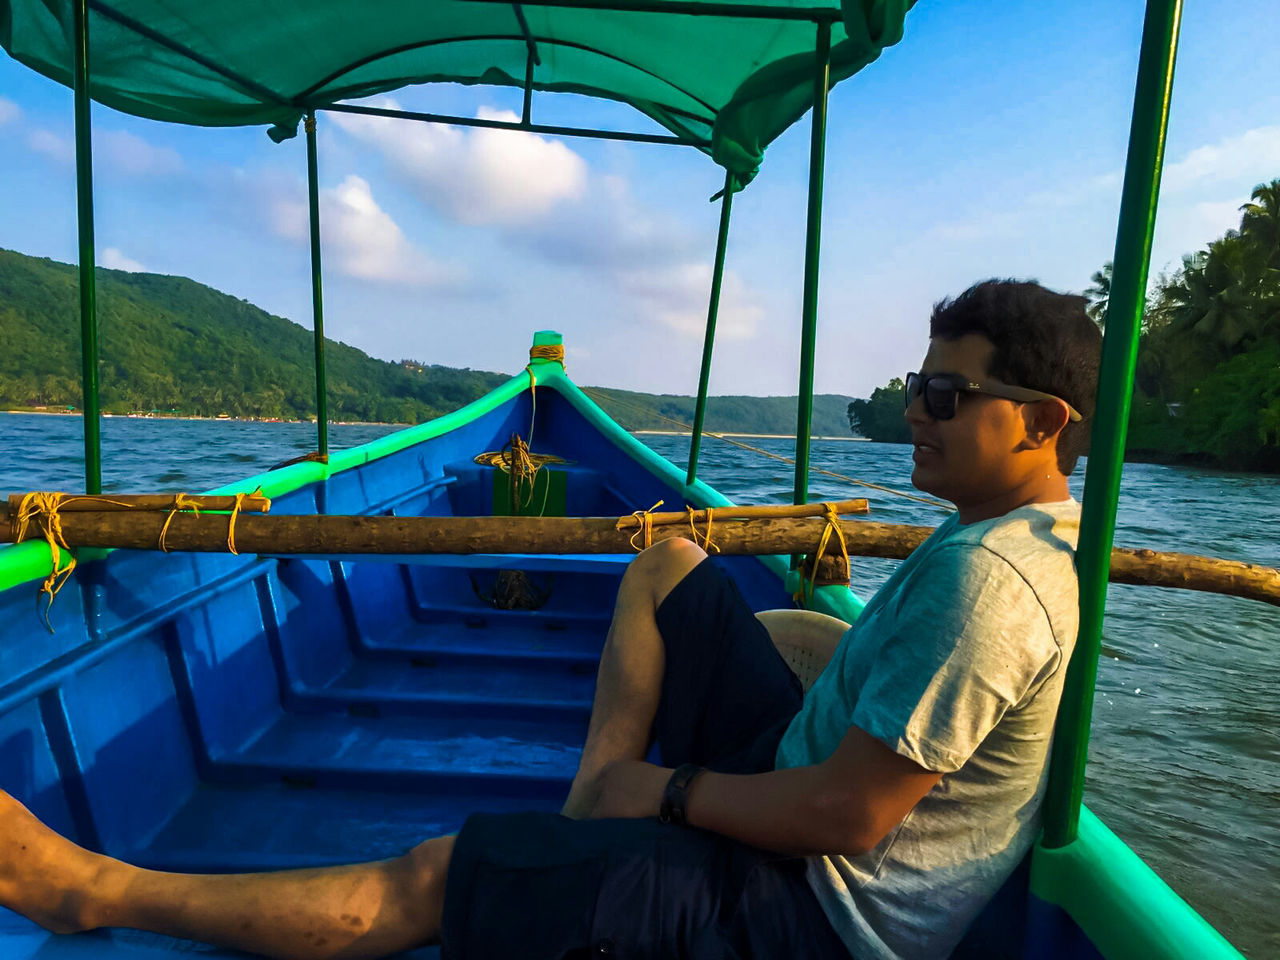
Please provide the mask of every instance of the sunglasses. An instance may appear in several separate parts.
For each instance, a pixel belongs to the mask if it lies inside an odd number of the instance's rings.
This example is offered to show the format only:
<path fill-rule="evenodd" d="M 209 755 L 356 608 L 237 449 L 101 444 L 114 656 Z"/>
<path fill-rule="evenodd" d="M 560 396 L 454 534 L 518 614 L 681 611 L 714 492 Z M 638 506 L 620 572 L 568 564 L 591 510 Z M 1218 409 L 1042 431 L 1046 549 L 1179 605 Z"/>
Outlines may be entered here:
<path fill-rule="evenodd" d="M 1036 390 L 995 383 L 980 383 L 958 374 L 942 373 L 924 375 L 911 371 L 905 378 L 905 401 L 908 408 L 916 397 L 923 395 L 926 412 L 936 420 L 950 420 L 956 415 L 958 393 L 978 393 L 1023 402 L 1054 400 L 1062 403 L 1066 406 L 1071 421 L 1076 422 L 1083 420 L 1081 414 L 1062 398 Z"/>

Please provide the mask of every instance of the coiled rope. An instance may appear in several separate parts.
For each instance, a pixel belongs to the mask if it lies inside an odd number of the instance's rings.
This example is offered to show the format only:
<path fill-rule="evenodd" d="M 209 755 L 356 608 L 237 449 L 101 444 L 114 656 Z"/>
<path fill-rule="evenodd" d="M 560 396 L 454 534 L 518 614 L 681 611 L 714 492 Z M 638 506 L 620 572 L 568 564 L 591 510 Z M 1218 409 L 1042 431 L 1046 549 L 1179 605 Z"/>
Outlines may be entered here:
<path fill-rule="evenodd" d="M 513 495 L 512 508 L 524 509 L 531 503 L 538 474 L 542 467 L 551 464 L 567 464 L 567 460 L 551 454 L 536 454 L 531 452 L 528 445 L 517 433 L 513 433 L 508 443 L 500 451 L 485 451 L 474 458 L 474 463 L 494 467 L 513 477 L 513 489 L 518 490 L 527 485 L 527 498 L 518 503 Z M 544 507 L 550 488 L 549 483 L 544 491 Z"/>

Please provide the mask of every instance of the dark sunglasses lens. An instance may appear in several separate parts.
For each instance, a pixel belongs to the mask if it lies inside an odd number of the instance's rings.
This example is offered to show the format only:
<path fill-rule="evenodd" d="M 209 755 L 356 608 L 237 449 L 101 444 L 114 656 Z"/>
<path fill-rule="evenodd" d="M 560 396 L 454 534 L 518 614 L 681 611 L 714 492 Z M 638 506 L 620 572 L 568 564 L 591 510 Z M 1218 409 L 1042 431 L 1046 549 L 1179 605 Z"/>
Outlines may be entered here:
<path fill-rule="evenodd" d="M 920 378 L 918 374 L 913 372 L 906 375 L 905 381 L 904 398 L 906 407 L 910 407 L 913 401 L 920 391 Z"/>
<path fill-rule="evenodd" d="M 930 415 L 939 420 L 947 420 L 954 417 L 956 409 L 956 401 L 957 391 L 953 385 L 945 381 L 932 378 L 926 382 L 924 389 L 925 405 Z"/>

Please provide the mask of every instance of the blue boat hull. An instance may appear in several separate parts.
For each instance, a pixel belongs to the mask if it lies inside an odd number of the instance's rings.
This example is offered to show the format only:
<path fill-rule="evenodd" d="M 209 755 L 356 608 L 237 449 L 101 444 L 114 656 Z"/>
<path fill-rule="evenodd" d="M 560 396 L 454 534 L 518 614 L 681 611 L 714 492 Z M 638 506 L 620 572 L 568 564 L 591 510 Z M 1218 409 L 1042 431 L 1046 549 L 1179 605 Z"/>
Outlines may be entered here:
<path fill-rule="evenodd" d="M 426 837 L 455 831 L 471 811 L 557 810 L 576 767 L 614 596 L 629 556 L 447 556 L 391 562 L 118 551 L 81 566 L 52 609 L 55 633 L 48 633 L 33 609 L 34 582 L 0 592 L 0 784 L 52 827 L 91 849 L 162 870 L 217 872 L 307 867 L 395 856 Z M 529 391 L 512 388 L 414 440 L 345 455 L 352 465 L 274 497 L 273 514 L 490 515 L 494 510 L 493 472 L 472 459 L 529 430 L 535 406 Z M 564 457 L 567 514 L 623 515 L 665 499 L 668 508 L 726 502 L 703 484 L 686 487 L 677 469 L 653 456 L 565 386 L 536 390 L 535 450 Z M 960 956 L 1098 957 L 1061 910 L 1029 899 L 1024 869 L 983 917 Z M 9 958 L 170 956 L 180 943 L 127 930 L 55 937 L 0 909 L 0 956 Z M 720 559 L 757 610 L 790 606 L 780 557 Z M 485 599 L 499 569 L 522 569 L 545 600 L 537 609 L 499 610 Z M 852 620 L 860 606 L 845 590 L 827 591 L 818 598 L 828 611 Z"/>

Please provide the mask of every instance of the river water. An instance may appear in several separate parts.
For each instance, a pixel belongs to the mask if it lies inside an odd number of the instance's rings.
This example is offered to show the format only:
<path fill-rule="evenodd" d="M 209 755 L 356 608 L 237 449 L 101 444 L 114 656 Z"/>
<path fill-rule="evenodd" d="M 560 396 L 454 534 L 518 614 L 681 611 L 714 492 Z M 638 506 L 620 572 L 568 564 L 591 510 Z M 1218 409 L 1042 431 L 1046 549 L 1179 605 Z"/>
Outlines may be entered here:
<path fill-rule="evenodd" d="M 1280 694 L 1280 608 L 1216 595 L 1112 585 L 1095 706 L 1086 802 L 1151 866 L 1253 960 L 1280 958 Z M 1118 511 L 1117 545 L 1179 551 L 1280 566 L 1280 478 L 1181 467 L 1127 464 Z M 313 425 L 110 418 L 103 422 L 104 487 L 108 490 L 189 492 L 212 488 L 315 448 Z M 82 484 L 81 420 L 75 417 L 0 414 L 0 495 L 34 488 L 75 490 Z M 792 478 L 790 466 L 708 438 L 702 446 L 700 477 L 741 503 L 790 502 Z M 812 465 L 909 491 L 910 450 L 904 445 L 816 440 L 812 452 Z M 933 507 L 869 490 L 874 520 L 936 524 L 944 515 Z M 865 598 L 890 574 L 894 562 L 860 559 L 854 561 L 854 588 Z M 335 449 L 362 444 L 395 428 L 382 426 L 334 425 L 330 443 Z M 643 434 L 640 439 L 677 464 L 685 464 L 687 437 Z M 836 499 L 862 495 L 842 481 L 815 476 L 810 497 Z M 791 454 L 791 441 L 766 439 L 750 441 L 775 453 Z M 1083 464 L 1072 481 L 1074 495 L 1081 496 Z"/>

